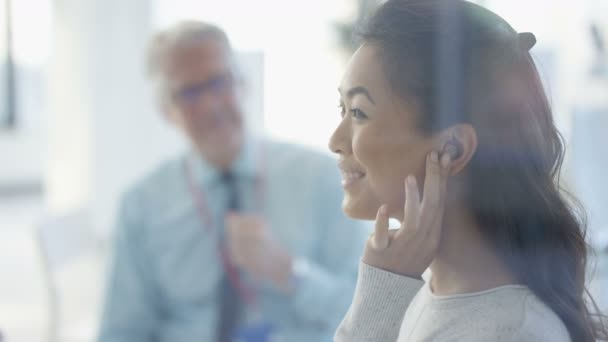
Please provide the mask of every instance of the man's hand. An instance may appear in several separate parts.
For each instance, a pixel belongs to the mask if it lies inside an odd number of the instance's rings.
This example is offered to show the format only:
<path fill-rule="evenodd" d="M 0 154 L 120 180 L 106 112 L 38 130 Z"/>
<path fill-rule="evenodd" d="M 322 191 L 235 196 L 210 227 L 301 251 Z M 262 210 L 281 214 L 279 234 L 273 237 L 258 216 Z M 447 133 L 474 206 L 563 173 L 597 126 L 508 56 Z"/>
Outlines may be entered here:
<path fill-rule="evenodd" d="M 291 285 L 292 269 L 292 258 L 289 252 L 275 239 L 264 220 L 258 216 L 254 215 L 247 215 L 232 213 L 227 216 L 226 221 L 226 234 L 229 256 L 236 266 L 248 272 L 254 279 L 268 282 L 275 287 L 283 292 L 287 293 L 292 291 Z"/>

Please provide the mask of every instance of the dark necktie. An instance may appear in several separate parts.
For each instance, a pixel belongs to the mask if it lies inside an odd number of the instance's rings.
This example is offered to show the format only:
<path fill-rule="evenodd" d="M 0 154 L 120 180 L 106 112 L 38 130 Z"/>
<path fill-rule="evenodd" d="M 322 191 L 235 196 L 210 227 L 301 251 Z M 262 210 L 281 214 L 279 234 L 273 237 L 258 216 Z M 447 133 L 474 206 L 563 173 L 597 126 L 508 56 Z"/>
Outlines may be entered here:
<path fill-rule="evenodd" d="M 232 342 L 234 332 L 239 323 L 240 314 L 242 310 L 242 304 L 237 292 L 224 272 L 223 280 L 220 284 L 220 308 L 218 326 L 218 342 Z M 228 202 L 227 208 L 227 212 L 234 212 L 239 210 L 239 201 L 236 181 L 233 174 L 229 172 L 224 172 L 221 177 L 222 184 L 226 190 Z"/>

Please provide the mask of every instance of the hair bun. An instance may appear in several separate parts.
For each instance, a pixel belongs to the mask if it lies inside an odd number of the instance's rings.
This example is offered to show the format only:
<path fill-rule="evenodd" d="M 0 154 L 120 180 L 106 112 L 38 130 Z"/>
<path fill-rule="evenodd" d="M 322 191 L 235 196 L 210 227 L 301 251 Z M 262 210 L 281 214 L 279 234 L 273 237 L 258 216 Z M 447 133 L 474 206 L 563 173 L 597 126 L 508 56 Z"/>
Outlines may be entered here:
<path fill-rule="evenodd" d="M 518 37 L 519 43 L 520 46 L 523 51 L 530 51 L 537 41 L 535 36 L 533 33 L 529 32 L 521 32 L 523 33 L 518 33 Z"/>

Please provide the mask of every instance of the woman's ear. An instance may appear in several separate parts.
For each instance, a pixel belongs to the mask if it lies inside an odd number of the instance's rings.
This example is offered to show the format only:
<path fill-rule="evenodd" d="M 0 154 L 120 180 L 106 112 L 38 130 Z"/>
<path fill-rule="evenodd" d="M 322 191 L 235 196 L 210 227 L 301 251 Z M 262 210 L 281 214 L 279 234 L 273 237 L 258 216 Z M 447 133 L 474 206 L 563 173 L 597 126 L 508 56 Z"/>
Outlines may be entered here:
<path fill-rule="evenodd" d="M 457 124 L 459 125 L 452 126 L 442 131 L 438 136 L 436 149 L 440 155 L 446 154 L 450 155 L 451 161 L 451 167 L 450 174 L 455 175 L 461 172 L 471 160 L 477 149 L 478 144 L 476 131 L 471 124 Z"/>

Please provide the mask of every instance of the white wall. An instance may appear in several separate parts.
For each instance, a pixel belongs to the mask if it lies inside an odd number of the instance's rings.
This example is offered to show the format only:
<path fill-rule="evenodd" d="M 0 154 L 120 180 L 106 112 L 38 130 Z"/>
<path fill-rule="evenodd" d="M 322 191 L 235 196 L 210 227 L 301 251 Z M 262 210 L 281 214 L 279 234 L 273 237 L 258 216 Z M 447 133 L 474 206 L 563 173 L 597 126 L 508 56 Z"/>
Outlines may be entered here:
<path fill-rule="evenodd" d="M 180 148 L 181 142 L 155 111 L 143 70 L 143 52 L 146 41 L 151 33 L 149 22 L 149 2 L 145 0 L 124 1 L 114 0 L 99 1 L 55 0 L 54 51 L 51 62 L 49 87 L 51 112 L 48 122 L 49 139 L 46 156 L 47 205 L 53 212 L 68 211 L 84 206 L 90 206 L 98 229 L 105 231 L 110 227 L 116 198 L 125 186 L 164 156 Z"/>
<path fill-rule="evenodd" d="M 6 131 L 0 133 L 0 186 L 15 188 L 23 186 L 26 187 L 39 183 L 43 173 L 42 154 L 41 150 L 42 142 L 40 135 L 43 131 L 38 126 L 31 128 L 20 128 L 16 131 Z"/>

